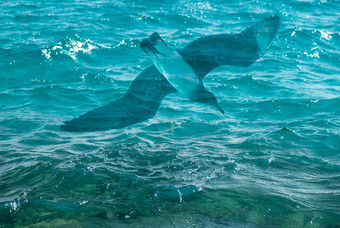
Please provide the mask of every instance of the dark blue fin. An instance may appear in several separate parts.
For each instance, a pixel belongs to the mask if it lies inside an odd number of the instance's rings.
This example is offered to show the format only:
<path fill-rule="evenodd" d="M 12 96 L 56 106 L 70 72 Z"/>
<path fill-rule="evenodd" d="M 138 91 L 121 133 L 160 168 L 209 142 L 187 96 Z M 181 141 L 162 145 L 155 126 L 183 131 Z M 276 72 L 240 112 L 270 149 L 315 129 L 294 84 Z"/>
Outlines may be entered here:
<path fill-rule="evenodd" d="M 232 35 L 228 34 L 223 34 L 206 36 L 195 40 L 179 51 L 185 61 L 191 65 L 195 71 L 196 74 L 201 78 L 205 77 L 210 71 L 219 66 L 226 65 L 247 67 L 253 63 L 264 54 L 275 36 L 279 27 L 279 16 L 275 15 L 256 23 L 239 34 Z"/>
<path fill-rule="evenodd" d="M 62 130 L 77 132 L 95 131 L 121 128 L 152 118 L 156 113 L 161 102 L 166 95 L 172 92 L 176 92 L 176 91 L 156 68 L 152 65 L 142 71 L 134 80 L 131 84 L 127 92 L 123 97 L 103 106 L 88 112 L 70 121 L 66 121 L 61 127 Z"/>

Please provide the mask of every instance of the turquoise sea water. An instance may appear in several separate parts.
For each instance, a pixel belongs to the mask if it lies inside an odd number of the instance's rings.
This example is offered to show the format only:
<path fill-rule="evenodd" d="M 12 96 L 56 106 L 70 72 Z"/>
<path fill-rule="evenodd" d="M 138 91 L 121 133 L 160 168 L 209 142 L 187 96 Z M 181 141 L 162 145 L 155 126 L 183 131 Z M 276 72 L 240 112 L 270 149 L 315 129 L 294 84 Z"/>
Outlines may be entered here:
<path fill-rule="evenodd" d="M 340 3 L 336 0 L 294 1 L 289 0 L 271 1 L 187 1 L 183 0 L 175 1 L 46 1 L 20 0 L 0 3 L 0 157 L 0 227 L 195 227 L 340 227 L 340 217 Z M 123 96 L 131 81 L 152 62 L 138 46 L 140 40 L 157 31 L 173 48 L 180 48 L 197 38 L 212 34 L 240 32 L 254 23 L 276 13 L 281 17 L 281 24 L 277 36 L 265 55 L 248 68 L 236 67 L 220 67 L 209 74 L 204 80 L 206 87 L 215 93 L 226 114 L 222 115 L 210 107 L 190 101 L 175 93 L 165 98 L 154 118 L 122 129 L 98 132 L 74 133 L 61 131 L 59 127 L 63 122 Z"/>

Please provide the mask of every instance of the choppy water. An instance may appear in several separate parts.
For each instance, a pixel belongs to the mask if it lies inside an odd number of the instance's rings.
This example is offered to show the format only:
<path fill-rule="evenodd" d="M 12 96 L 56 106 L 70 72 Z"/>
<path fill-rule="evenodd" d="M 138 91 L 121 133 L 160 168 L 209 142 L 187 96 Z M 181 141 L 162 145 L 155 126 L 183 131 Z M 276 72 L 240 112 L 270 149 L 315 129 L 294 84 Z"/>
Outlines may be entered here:
<path fill-rule="evenodd" d="M 49 226 L 92 227 L 284 227 L 340 227 L 340 57 L 339 1 L 334 0 L 296 1 L 204 1 L 200 2 L 180 1 L 44 1 L 21 0 L 0 3 L 0 182 L 0 227 L 24 226 L 43 227 Z M 224 116 L 209 107 L 189 101 L 174 93 L 164 99 L 156 116 L 149 120 L 123 129 L 88 133 L 71 133 L 60 131 L 59 126 L 63 122 L 122 96 L 135 76 L 151 62 L 138 46 L 139 41 L 157 30 L 172 47 L 180 48 L 196 38 L 210 34 L 239 32 L 277 11 L 282 22 L 277 36 L 265 56 L 248 68 L 234 67 L 222 67 L 213 71 L 204 79 L 206 87 L 215 93 L 226 113 Z"/>

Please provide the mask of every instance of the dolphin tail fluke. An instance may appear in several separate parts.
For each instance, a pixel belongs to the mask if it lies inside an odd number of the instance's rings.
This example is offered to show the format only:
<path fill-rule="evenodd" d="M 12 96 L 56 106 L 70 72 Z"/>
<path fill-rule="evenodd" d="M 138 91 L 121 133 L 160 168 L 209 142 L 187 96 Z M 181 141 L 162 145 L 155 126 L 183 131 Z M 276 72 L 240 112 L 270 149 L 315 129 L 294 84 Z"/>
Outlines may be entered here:
<path fill-rule="evenodd" d="M 199 77 L 203 78 L 212 70 L 219 66 L 226 65 L 247 67 L 252 64 L 264 54 L 272 42 L 279 28 L 280 20 L 279 16 L 275 14 L 256 23 L 246 29 L 240 33 L 232 35 L 228 34 L 223 34 L 211 35 L 200 38 L 197 39 L 185 46 L 180 52 L 183 58 L 194 70 Z"/>
<path fill-rule="evenodd" d="M 153 117 L 156 113 L 160 104 L 164 97 L 171 93 L 176 91 L 165 78 L 156 68 L 153 64 L 145 69 L 134 79 L 125 95 L 121 98 L 102 106 L 92 110 L 74 119 L 65 122 L 60 127 L 61 130 L 73 132 L 82 132 L 99 131 L 113 129 L 117 129 L 132 125 L 133 124 L 141 122 Z"/>
<path fill-rule="evenodd" d="M 222 114 L 224 115 L 225 113 L 221 106 L 219 105 L 215 107 L 217 111 L 218 111 Z"/>
<path fill-rule="evenodd" d="M 280 19 L 278 15 L 276 14 L 272 16 L 264 19 L 263 20 L 258 22 L 244 31 L 244 33 L 249 33 L 249 32 L 253 33 L 256 39 L 258 46 L 259 50 L 258 51 L 259 56 L 262 56 L 266 51 L 269 47 L 273 40 L 279 28 Z"/>

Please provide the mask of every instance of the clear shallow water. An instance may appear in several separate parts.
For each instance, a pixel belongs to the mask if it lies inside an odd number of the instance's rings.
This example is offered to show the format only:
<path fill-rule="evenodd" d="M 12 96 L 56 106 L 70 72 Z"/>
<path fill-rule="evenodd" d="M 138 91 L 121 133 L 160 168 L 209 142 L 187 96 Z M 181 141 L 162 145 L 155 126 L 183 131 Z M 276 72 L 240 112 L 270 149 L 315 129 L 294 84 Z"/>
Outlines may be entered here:
<path fill-rule="evenodd" d="M 334 227 L 340 225 L 340 67 L 339 3 L 335 1 L 278 1 L 274 3 L 267 1 L 206 1 L 200 2 L 178 1 L 122 2 L 46 1 L 40 4 L 33 1 L 17 1 L 13 3 L 1 3 L 0 12 L 1 29 L 0 42 L 0 227 L 23 226 L 58 226 L 197 227 Z M 122 96 L 135 76 L 152 62 L 138 46 L 139 41 L 157 30 L 172 47 L 180 48 L 196 38 L 211 34 L 240 32 L 251 24 L 275 13 L 279 14 L 282 22 L 277 36 L 265 56 L 248 68 L 222 67 L 211 72 L 204 80 L 206 86 L 215 93 L 226 113 L 224 116 L 206 106 L 186 100 L 177 94 L 172 94 L 164 99 L 156 116 L 149 120 L 123 129 L 88 133 L 68 133 L 58 129 L 61 123 Z"/>

